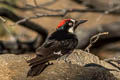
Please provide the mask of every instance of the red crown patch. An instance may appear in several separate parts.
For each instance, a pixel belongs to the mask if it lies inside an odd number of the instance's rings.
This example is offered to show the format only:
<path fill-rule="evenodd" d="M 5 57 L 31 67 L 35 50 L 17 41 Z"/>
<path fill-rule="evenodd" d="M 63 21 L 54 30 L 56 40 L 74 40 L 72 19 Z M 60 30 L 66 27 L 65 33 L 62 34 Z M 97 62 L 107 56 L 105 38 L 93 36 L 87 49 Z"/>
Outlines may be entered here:
<path fill-rule="evenodd" d="M 65 19 L 61 21 L 57 27 L 57 29 L 64 25 L 66 22 L 72 20 L 70 19 Z"/>

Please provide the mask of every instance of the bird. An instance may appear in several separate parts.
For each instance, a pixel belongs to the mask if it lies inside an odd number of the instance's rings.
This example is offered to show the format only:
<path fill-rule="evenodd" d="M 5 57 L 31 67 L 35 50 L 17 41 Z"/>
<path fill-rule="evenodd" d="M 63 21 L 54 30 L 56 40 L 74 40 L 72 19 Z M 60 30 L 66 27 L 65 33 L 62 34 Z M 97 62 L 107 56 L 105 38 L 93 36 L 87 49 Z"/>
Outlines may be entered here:
<path fill-rule="evenodd" d="M 45 68 L 49 65 L 50 65 L 49 63 L 50 61 L 58 59 L 63 56 L 68 55 L 77 47 L 78 41 L 76 34 L 75 36 L 75 31 L 79 24 L 81 24 L 87 21 L 88 20 L 79 20 L 79 21 L 72 19 L 63 19 L 56 28 L 56 31 L 50 34 L 42 45 L 43 46 L 41 46 L 37 49 L 36 50 L 36 57 L 27 61 L 28 65 L 29 63 L 30 68 L 27 74 L 28 78 L 30 75 L 31 77 L 39 75 L 40 73 L 44 71 Z"/>

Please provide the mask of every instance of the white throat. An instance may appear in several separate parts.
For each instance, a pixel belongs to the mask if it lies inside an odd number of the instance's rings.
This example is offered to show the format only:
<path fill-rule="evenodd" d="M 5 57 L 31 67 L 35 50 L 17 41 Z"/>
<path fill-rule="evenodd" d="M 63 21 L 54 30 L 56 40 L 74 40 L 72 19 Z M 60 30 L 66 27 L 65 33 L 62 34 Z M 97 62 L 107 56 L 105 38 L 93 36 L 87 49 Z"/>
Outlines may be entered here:
<path fill-rule="evenodd" d="M 73 33 L 74 33 L 73 28 L 74 27 L 72 27 L 68 29 L 68 32 Z"/>

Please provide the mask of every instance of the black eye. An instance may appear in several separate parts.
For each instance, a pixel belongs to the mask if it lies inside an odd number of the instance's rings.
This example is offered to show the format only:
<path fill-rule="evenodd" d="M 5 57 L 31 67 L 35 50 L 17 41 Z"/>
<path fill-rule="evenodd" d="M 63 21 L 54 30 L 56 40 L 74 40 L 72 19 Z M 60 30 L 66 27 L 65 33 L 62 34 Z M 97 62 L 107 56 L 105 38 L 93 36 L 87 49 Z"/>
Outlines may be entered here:
<path fill-rule="evenodd" d="M 73 26 L 73 23 L 71 22 L 68 23 L 69 26 Z"/>

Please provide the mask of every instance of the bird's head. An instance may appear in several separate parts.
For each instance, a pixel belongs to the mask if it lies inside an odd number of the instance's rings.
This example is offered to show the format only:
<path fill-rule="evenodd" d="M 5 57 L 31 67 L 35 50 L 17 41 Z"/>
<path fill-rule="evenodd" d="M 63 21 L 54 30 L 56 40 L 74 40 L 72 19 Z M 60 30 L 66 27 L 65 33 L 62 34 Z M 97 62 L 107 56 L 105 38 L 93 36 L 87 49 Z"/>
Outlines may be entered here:
<path fill-rule="evenodd" d="M 87 21 L 88 20 L 83 20 L 77 21 L 73 19 L 65 19 L 61 21 L 57 27 L 57 30 L 61 30 L 66 31 L 72 33 L 74 33 L 75 29 L 79 26 L 78 25 L 83 23 Z"/>

